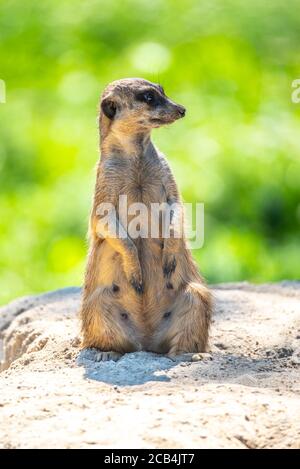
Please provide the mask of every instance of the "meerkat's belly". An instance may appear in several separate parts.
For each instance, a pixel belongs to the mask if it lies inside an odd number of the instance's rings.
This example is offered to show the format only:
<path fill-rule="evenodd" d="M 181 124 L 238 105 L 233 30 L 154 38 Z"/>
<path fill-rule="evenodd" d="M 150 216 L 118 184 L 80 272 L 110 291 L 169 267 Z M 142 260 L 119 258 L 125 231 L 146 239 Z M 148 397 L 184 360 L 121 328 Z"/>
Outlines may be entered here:
<path fill-rule="evenodd" d="M 103 286 L 111 286 L 115 287 L 116 293 L 116 300 L 122 303 L 122 307 L 131 314 L 138 315 L 141 313 L 142 302 L 140 298 L 128 283 L 123 268 L 121 255 L 116 252 L 109 244 L 105 239 L 101 244 L 99 256 L 98 285 Z"/>
<path fill-rule="evenodd" d="M 175 299 L 176 295 L 176 286 L 180 281 L 175 274 L 173 283 L 170 282 L 164 277 L 162 265 L 162 256 L 164 243 L 163 228 L 164 219 L 162 215 L 167 205 L 167 196 L 166 191 L 161 181 L 153 179 L 151 182 L 148 177 L 148 183 L 143 185 L 143 189 L 141 195 L 137 200 L 131 199 L 133 206 L 137 202 L 141 201 L 141 206 L 145 213 L 137 218 L 138 226 L 140 230 L 140 235 L 133 240 L 138 250 L 139 258 L 142 270 L 144 288 L 143 301 L 143 313 L 149 331 L 155 332 L 163 314 L 168 311 Z M 131 228 L 134 223 L 134 216 L 128 220 L 128 230 L 130 236 L 131 234 Z"/>
<path fill-rule="evenodd" d="M 122 258 L 107 241 L 103 241 L 100 250 L 100 267 L 98 277 L 98 285 L 117 285 L 118 293 L 116 300 L 131 315 L 141 324 L 145 340 L 143 344 L 143 349 L 152 349 L 153 338 L 160 327 L 163 316 L 171 310 L 177 295 L 177 286 L 180 281 L 175 273 L 172 277 L 172 283 L 164 277 L 162 265 L 163 244 L 162 227 L 162 212 L 167 202 L 167 196 L 165 188 L 160 178 L 151 177 L 151 174 L 145 174 L 145 178 L 137 184 L 133 176 L 131 184 L 120 181 L 119 200 L 115 201 L 116 212 L 120 221 L 137 248 L 139 260 L 142 272 L 143 294 L 139 296 L 129 283 L 123 269 Z M 126 195 L 126 212 L 120 212 L 120 196 Z"/>

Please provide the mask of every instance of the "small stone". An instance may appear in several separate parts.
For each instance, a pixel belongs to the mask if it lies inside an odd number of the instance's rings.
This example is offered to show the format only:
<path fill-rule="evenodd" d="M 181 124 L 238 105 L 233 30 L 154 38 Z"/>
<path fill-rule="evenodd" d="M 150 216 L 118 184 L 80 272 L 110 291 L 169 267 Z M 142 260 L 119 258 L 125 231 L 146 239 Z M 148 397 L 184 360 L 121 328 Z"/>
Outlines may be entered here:
<path fill-rule="evenodd" d="M 292 364 L 296 365 L 300 365 L 300 357 L 298 356 L 292 356 L 291 361 Z"/>

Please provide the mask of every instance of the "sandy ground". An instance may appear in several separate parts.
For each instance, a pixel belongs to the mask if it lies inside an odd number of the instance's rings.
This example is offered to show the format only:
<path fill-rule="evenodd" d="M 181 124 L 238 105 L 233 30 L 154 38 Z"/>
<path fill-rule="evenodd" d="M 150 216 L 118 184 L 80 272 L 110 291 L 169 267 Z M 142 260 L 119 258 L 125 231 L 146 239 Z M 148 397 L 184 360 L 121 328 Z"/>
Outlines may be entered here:
<path fill-rule="evenodd" d="M 87 448 L 91 447 L 124 448 L 269 448 L 285 447 L 300 448 L 300 282 L 283 282 L 279 284 L 256 286 L 245 284 L 230 284 L 215 286 L 214 291 L 216 305 L 211 337 L 211 353 L 202 357 L 201 361 L 192 361 L 192 356 L 188 355 L 173 361 L 163 356 L 142 352 L 126 355 L 117 362 L 94 363 L 94 350 L 80 352 L 79 347 L 77 314 L 80 295 L 79 289 L 73 288 L 18 300 L 0 310 L 0 328 L 4 342 L 6 362 L 0 375 L 0 448 Z"/>

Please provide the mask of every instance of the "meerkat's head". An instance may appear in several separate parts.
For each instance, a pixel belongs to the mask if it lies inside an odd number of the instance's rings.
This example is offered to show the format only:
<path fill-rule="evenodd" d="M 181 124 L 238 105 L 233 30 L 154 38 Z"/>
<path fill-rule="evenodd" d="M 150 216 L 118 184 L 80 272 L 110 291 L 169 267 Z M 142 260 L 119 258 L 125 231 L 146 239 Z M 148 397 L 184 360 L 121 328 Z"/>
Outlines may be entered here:
<path fill-rule="evenodd" d="M 133 133 L 150 131 L 152 128 L 156 128 L 171 123 L 180 118 L 184 117 L 186 111 L 184 107 L 171 101 L 165 94 L 163 88 L 159 85 L 140 78 L 130 78 L 116 81 L 107 86 L 101 98 L 100 127 L 104 126 L 108 129 L 118 129 L 128 134 Z"/>

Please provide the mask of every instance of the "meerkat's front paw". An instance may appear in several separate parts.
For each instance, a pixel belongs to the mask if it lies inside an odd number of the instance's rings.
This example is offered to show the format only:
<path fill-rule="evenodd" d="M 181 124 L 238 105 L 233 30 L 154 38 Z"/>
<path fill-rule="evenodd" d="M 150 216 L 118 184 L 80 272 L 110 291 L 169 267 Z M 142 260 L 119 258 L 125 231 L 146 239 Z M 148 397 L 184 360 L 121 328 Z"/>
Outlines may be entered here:
<path fill-rule="evenodd" d="M 175 272 L 177 264 L 176 258 L 174 254 L 163 254 L 162 265 L 164 277 L 169 278 L 170 278 L 173 273 Z"/>
<path fill-rule="evenodd" d="M 112 351 L 104 352 L 106 351 L 98 351 L 95 355 L 94 361 L 95 360 L 96 362 L 112 360 L 115 361 L 119 360 L 122 356 L 122 354 L 118 352 Z"/>
<path fill-rule="evenodd" d="M 144 289 L 142 281 L 134 276 L 132 276 L 130 280 L 130 283 L 131 285 L 138 294 L 141 295 L 143 293 Z"/>
<path fill-rule="evenodd" d="M 139 268 L 139 269 L 135 271 L 130 274 L 128 279 L 131 286 L 133 287 L 137 294 L 141 295 L 143 293 L 144 289 L 142 278 L 142 275 L 140 267 Z"/>
<path fill-rule="evenodd" d="M 143 292 L 143 286 L 142 271 L 138 256 L 138 250 L 133 243 L 129 248 L 128 254 L 124 257 L 123 262 L 124 271 L 128 282 L 140 296 Z"/>

